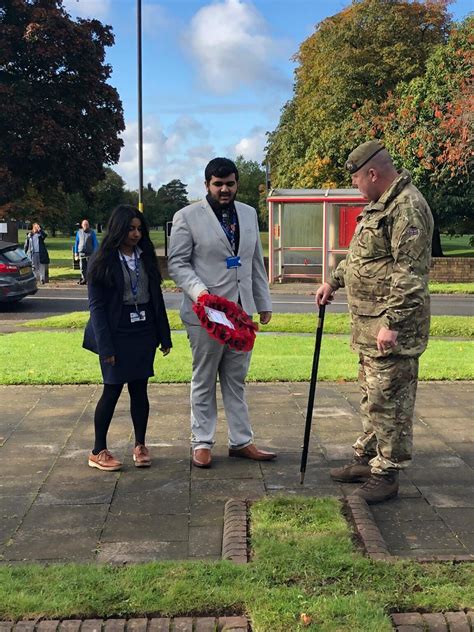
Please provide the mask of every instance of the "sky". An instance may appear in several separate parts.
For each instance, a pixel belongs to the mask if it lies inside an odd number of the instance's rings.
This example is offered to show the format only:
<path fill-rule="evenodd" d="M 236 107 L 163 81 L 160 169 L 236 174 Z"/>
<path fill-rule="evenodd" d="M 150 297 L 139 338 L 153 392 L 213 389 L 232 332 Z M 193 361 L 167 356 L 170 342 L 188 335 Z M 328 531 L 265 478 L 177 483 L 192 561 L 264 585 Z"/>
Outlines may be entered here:
<path fill-rule="evenodd" d="M 215 156 L 235 157 L 240 154 L 249 160 L 263 161 L 267 132 L 276 128 L 283 105 L 292 97 L 294 65 L 293 58 L 302 42 L 310 35 L 321 20 L 337 13 L 350 4 L 349 0 L 209 0 L 142 0 L 143 44 L 143 102 L 144 184 L 150 183 L 156 188 L 176 178 L 186 183 L 189 199 L 203 197 L 204 166 Z M 113 167 L 123 178 L 130 189 L 138 188 L 137 129 L 137 53 L 136 0 L 64 0 L 64 5 L 72 17 L 96 18 L 113 27 L 116 44 L 107 50 L 107 62 L 114 68 L 110 82 L 118 91 L 123 103 L 126 129 L 122 136 L 124 143 L 119 163 Z M 463 19 L 473 8 L 472 0 L 457 0 L 449 6 L 455 19 Z"/>

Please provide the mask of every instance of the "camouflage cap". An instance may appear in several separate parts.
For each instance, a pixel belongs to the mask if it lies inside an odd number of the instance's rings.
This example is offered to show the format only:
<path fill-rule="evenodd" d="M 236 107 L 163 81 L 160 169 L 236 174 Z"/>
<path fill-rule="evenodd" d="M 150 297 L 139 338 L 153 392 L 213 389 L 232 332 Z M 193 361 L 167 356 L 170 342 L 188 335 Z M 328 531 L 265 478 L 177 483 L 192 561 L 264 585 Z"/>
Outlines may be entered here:
<path fill-rule="evenodd" d="M 352 174 L 356 172 L 365 164 L 379 152 L 384 149 L 384 145 L 379 140 L 370 140 L 360 145 L 349 154 L 348 159 L 345 164 L 345 168 Z"/>

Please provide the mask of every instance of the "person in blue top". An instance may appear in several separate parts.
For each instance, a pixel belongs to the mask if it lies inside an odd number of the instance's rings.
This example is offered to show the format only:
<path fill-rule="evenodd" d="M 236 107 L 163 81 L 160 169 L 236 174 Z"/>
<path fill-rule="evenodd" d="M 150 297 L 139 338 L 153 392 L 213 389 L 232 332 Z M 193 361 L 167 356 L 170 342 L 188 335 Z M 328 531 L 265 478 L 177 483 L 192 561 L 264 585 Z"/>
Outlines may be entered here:
<path fill-rule="evenodd" d="M 77 231 L 73 250 L 75 259 L 79 260 L 81 277 L 77 284 L 85 285 L 87 282 L 87 273 L 89 258 L 98 249 L 98 243 L 95 231 L 90 228 L 89 220 L 85 219 L 81 223 L 81 228 Z"/>

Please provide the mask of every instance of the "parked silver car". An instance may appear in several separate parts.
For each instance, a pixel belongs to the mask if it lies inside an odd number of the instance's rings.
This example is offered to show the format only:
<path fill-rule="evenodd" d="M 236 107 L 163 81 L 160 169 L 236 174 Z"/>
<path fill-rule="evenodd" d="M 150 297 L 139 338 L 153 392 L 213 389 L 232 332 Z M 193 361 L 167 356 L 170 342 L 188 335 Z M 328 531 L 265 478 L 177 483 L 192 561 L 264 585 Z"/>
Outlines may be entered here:
<path fill-rule="evenodd" d="M 0 303 L 7 302 L 17 302 L 26 296 L 37 293 L 37 282 L 32 269 L 31 261 L 23 250 L 18 244 L 4 241 L 0 241 Z"/>

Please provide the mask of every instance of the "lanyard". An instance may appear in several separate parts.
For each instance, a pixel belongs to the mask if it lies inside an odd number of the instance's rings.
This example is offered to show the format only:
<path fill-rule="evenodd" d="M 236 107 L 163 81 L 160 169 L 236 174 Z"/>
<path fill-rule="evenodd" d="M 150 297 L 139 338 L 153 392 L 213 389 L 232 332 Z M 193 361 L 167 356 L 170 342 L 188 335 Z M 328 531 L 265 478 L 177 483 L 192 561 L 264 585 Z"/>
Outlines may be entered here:
<path fill-rule="evenodd" d="M 222 217 L 219 221 L 230 243 L 233 252 L 235 252 L 236 239 L 235 238 L 236 234 L 237 220 L 237 215 L 235 209 L 233 209 L 229 218 L 229 213 L 227 210 L 222 212 Z M 227 221 L 223 220 L 226 216 Z"/>
<path fill-rule="evenodd" d="M 137 300 L 138 294 L 139 272 L 139 267 L 137 254 L 135 248 L 134 250 L 135 275 L 135 283 L 133 282 L 132 273 L 123 254 L 120 251 L 120 256 L 123 263 L 124 264 L 129 276 L 131 290 L 134 301 L 136 313 L 138 313 L 138 307 Z"/>

